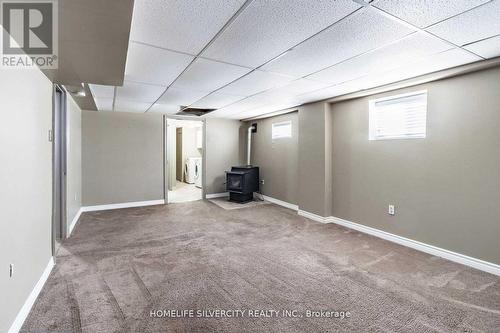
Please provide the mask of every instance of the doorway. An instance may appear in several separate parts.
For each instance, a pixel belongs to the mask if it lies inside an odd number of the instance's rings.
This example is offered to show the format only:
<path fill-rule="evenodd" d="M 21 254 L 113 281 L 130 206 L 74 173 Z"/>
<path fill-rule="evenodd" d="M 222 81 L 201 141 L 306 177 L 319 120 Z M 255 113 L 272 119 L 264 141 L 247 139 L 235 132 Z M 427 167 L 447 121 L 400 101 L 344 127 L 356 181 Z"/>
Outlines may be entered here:
<path fill-rule="evenodd" d="M 165 185 L 165 197 L 167 203 L 176 203 L 194 201 L 203 199 L 204 178 L 203 180 L 204 158 L 204 121 L 195 119 L 175 118 L 166 117 L 166 142 Z"/>
<path fill-rule="evenodd" d="M 61 242 L 66 236 L 66 181 L 67 167 L 66 163 L 67 149 L 67 116 L 66 99 L 67 101 L 66 91 L 61 87 L 55 84 L 53 94 L 53 127 L 52 131 L 53 153 L 53 166 L 52 170 L 53 180 L 53 188 L 52 217 L 53 235 L 52 239 L 53 251 L 54 255 Z"/>

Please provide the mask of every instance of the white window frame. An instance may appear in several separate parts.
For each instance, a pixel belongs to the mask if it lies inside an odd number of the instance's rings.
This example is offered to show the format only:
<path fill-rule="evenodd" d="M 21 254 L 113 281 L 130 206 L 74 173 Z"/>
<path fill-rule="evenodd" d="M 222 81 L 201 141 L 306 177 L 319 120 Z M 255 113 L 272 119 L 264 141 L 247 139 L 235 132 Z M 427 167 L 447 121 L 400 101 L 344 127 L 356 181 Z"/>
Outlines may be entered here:
<path fill-rule="evenodd" d="M 271 131 L 272 136 L 272 140 L 288 138 L 291 138 L 292 136 L 292 121 L 290 120 L 286 121 L 279 122 L 273 123 L 272 122 L 272 127 Z M 289 132 L 282 134 L 275 132 L 275 127 L 280 127 L 283 126 L 289 126 Z"/>
<path fill-rule="evenodd" d="M 426 138 L 427 128 L 427 119 L 428 97 L 428 90 L 421 90 L 408 93 L 396 95 L 375 99 L 369 101 L 369 141 L 392 140 L 420 139 Z M 400 134 L 402 135 L 384 137 L 384 136 L 377 135 L 376 131 L 377 125 L 377 116 L 375 108 L 376 103 L 391 100 L 399 99 L 407 97 L 416 96 L 418 95 L 425 95 L 425 102 L 424 129 L 423 133 L 415 134 Z"/>

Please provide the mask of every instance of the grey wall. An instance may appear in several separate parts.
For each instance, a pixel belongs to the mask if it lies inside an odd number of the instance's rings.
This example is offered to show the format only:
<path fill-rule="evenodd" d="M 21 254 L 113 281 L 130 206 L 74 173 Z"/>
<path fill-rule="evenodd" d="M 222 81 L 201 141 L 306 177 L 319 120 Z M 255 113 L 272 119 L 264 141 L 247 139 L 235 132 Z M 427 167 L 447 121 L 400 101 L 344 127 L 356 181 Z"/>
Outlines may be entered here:
<path fill-rule="evenodd" d="M 246 159 L 247 143 L 247 128 L 253 123 L 258 123 L 258 131 L 252 135 L 251 164 L 259 166 L 260 178 L 266 182 L 260 185 L 262 194 L 293 204 L 298 204 L 298 144 L 299 140 L 298 121 L 298 111 L 286 114 L 245 123 L 242 129 L 240 139 L 242 143 L 240 146 Z M 272 140 L 272 123 L 280 122 L 289 120 L 292 122 L 292 137 Z"/>
<path fill-rule="evenodd" d="M 332 106 L 333 150 L 333 204 L 332 215 L 341 218 L 467 255 L 500 264 L 500 223 L 500 171 L 500 69 L 497 68 L 380 95 L 343 102 Z M 368 100 L 377 97 L 422 89 L 428 89 L 427 139 L 375 141 L 368 141 Z M 396 215 L 392 217 L 387 214 L 388 204 L 396 204 Z"/>
<path fill-rule="evenodd" d="M 70 95 L 68 93 L 67 100 L 67 125 L 68 134 L 67 151 L 67 184 L 66 188 L 67 198 L 67 217 L 68 233 L 69 231 L 69 227 L 82 205 L 82 154 L 81 150 L 82 146 L 81 136 L 82 132 L 82 112 L 79 107 Z"/>
<path fill-rule="evenodd" d="M 205 150 L 206 148 L 204 173 L 205 183 L 205 193 L 209 194 L 225 192 L 225 171 L 230 170 L 231 166 L 240 165 L 239 133 L 241 124 L 240 121 L 214 118 L 207 118 L 205 130 Z"/>
<path fill-rule="evenodd" d="M 133 113 L 84 111 L 82 118 L 82 175 L 83 205 L 87 206 L 163 199 L 163 127 L 161 114 L 137 114 Z"/>
<path fill-rule="evenodd" d="M 331 211 L 331 162 L 329 157 L 331 146 L 329 115 L 329 106 L 324 103 L 315 103 L 299 107 L 299 151 L 298 174 L 298 201 L 299 209 L 322 216 L 328 216 Z"/>
<path fill-rule="evenodd" d="M 7 332 L 17 314 L 41 276 L 51 257 L 52 175 L 52 146 L 48 139 L 48 132 L 52 125 L 52 84 L 38 69 L 0 70 L 0 153 L 1 159 L 0 168 L 0 201 L 2 205 L 0 212 L 0 293 L 2 300 L 0 304 L 0 332 Z M 14 264 L 14 276 L 9 278 L 8 270 L 10 262 Z"/>

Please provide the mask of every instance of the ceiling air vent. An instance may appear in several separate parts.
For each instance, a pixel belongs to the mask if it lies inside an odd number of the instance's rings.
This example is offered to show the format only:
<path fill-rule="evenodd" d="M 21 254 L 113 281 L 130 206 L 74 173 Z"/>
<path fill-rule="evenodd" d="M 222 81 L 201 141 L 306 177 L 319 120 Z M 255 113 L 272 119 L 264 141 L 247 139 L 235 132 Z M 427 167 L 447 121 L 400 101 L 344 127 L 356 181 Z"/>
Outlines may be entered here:
<path fill-rule="evenodd" d="M 213 109 L 195 108 L 185 108 L 176 114 L 179 115 L 183 115 L 198 116 L 202 116 L 215 110 L 217 109 Z"/>

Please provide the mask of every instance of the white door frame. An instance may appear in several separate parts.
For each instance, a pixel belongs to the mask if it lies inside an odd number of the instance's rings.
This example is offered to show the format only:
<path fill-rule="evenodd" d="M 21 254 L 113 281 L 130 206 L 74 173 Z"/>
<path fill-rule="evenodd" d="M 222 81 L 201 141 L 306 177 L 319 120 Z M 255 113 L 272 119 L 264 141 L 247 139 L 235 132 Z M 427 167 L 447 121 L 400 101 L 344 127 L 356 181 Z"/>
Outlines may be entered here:
<path fill-rule="evenodd" d="M 163 180 L 163 188 L 165 205 L 169 203 L 168 198 L 168 182 L 170 169 L 168 166 L 168 142 L 167 131 L 168 119 L 184 120 L 189 121 L 195 121 L 202 122 L 202 199 L 206 199 L 206 176 L 207 172 L 206 161 L 206 119 L 191 116 L 169 115 L 164 115 L 163 118 Z"/>

